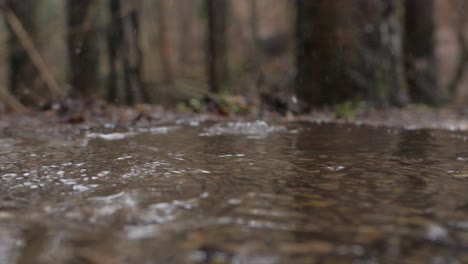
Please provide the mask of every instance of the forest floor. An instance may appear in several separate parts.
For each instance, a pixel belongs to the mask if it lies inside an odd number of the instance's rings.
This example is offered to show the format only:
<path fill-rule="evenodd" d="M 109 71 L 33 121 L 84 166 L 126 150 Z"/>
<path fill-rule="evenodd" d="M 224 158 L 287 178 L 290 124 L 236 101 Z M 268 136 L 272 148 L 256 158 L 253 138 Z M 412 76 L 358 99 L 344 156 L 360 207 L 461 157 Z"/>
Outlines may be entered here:
<path fill-rule="evenodd" d="M 343 123 L 411 129 L 438 129 L 468 131 L 468 107 L 463 104 L 453 104 L 438 108 L 432 108 L 422 105 L 409 105 L 403 108 L 395 108 L 377 109 L 345 104 L 330 108 L 316 109 L 307 114 L 297 115 L 288 112 L 284 115 L 268 111 L 258 111 L 258 109 L 248 109 L 240 113 L 229 112 L 221 109 L 203 109 L 196 112 L 190 109 L 166 110 L 160 106 L 140 105 L 133 107 L 116 106 L 100 102 L 94 102 L 90 104 L 79 102 L 68 102 L 67 104 L 53 105 L 40 110 L 31 110 L 21 113 L 0 113 L 0 129 L 28 129 L 50 131 L 55 129 L 76 130 L 99 128 L 126 128 L 134 126 L 151 126 L 177 123 L 182 124 L 193 122 L 216 121 L 249 121 L 261 119 L 272 122 L 304 122 L 327 123 Z"/>
<path fill-rule="evenodd" d="M 422 105 L 410 105 L 403 108 L 373 109 L 362 110 L 353 117 L 349 118 L 341 118 L 333 111 L 317 111 L 310 114 L 298 117 L 299 120 L 316 121 L 321 120 L 332 122 L 358 124 L 362 124 L 374 126 L 382 126 L 409 129 L 436 129 L 453 130 L 468 131 L 468 107 L 453 105 L 440 108 L 432 108 Z"/>

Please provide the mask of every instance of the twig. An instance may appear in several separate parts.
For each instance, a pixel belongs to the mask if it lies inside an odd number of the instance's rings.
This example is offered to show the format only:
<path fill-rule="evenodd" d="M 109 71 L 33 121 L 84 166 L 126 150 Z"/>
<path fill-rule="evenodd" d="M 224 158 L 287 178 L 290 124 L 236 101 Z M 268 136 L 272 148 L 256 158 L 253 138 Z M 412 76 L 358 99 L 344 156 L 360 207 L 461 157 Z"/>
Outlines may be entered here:
<path fill-rule="evenodd" d="M 53 98 L 61 96 L 65 93 L 59 86 L 54 78 L 50 72 L 44 60 L 36 48 L 31 38 L 16 15 L 12 11 L 8 9 L 2 9 L 2 10 L 7 22 L 18 39 L 20 43 L 27 53 L 35 67 L 38 71 L 43 81 L 46 85 Z"/>

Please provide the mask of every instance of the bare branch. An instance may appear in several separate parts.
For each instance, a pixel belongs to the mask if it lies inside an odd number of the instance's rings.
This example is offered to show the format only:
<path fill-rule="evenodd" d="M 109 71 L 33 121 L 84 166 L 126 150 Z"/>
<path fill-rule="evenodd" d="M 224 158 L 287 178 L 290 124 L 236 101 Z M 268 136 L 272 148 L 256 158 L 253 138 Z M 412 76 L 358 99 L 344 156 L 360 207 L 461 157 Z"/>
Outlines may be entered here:
<path fill-rule="evenodd" d="M 64 92 L 59 86 L 51 73 L 44 60 L 36 48 L 31 38 L 16 15 L 12 11 L 8 9 L 2 9 L 2 10 L 7 22 L 10 26 L 12 30 L 27 53 L 35 67 L 38 71 L 43 81 L 46 85 L 50 92 L 53 97 L 57 97 L 62 96 Z"/>
<path fill-rule="evenodd" d="M 6 106 L 8 108 L 15 112 L 19 113 L 20 112 L 24 112 L 26 111 L 26 107 L 13 96 L 12 96 L 8 90 L 7 90 L 2 86 L 0 86 L 0 101 L 2 101 Z"/>

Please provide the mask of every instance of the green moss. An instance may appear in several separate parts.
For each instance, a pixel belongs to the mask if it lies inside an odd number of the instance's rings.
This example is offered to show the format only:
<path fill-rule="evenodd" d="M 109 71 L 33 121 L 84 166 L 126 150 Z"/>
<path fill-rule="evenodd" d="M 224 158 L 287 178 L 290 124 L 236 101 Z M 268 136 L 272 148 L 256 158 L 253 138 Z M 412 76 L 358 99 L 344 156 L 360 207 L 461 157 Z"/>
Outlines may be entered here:
<path fill-rule="evenodd" d="M 356 118 L 357 114 L 365 107 L 365 104 L 361 101 L 345 101 L 345 102 L 337 104 L 334 106 L 335 118 L 341 119 L 342 118 L 347 120 L 351 120 Z"/>

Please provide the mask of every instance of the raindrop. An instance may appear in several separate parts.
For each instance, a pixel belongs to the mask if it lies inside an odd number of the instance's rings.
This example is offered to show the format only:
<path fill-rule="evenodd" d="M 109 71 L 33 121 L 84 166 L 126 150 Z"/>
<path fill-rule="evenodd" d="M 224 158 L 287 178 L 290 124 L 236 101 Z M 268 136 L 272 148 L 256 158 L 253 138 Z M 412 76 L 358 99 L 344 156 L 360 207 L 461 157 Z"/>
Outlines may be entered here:
<path fill-rule="evenodd" d="M 4 174 L 2 177 L 3 180 L 10 180 L 16 177 L 18 175 L 14 173 L 10 173 L 8 174 Z"/>
<path fill-rule="evenodd" d="M 74 185 L 73 188 L 73 190 L 77 191 L 82 192 L 89 190 L 90 189 L 86 186 L 82 185 Z"/>
<path fill-rule="evenodd" d="M 439 240 L 445 238 L 448 234 L 447 230 L 443 227 L 437 224 L 432 224 L 427 227 L 427 237 L 432 240 Z"/>

